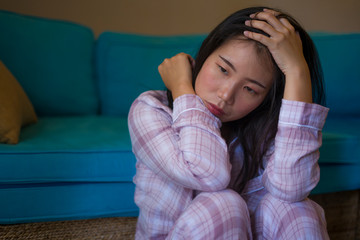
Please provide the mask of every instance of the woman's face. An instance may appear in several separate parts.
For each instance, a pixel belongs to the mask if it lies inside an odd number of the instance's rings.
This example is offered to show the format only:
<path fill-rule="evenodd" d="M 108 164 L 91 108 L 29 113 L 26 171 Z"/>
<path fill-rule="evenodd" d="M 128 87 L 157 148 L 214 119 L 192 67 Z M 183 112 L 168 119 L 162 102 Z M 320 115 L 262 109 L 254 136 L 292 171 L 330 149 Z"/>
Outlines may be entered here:
<path fill-rule="evenodd" d="M 226 42 L 222 45 L 209 56 L 204 63 L 196 79 L 195 86 L 195 92 L 201 98 L 208 109 L 223 122 L 227 122 L 237 120 L 244 117 L 260 105 L 269 91 L 273 83 L 273 68 L 269 57 L 264 54 L 260 55 L 257 50 L 256 42 L 240 39 L 233 39 Z"/>

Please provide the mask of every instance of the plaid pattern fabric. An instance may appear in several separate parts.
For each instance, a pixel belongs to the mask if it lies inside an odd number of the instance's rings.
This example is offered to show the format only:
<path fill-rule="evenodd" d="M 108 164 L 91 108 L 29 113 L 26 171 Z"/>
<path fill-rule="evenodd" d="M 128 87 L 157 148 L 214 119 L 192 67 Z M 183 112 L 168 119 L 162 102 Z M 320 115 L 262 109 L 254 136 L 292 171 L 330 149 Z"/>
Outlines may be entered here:
<path fill-rule="evenodd" d="M 283 100 L 282 107 L 280 112 L 278 130 L 275 140 L 274 149 L 274 153 L 267 161 L 267 166 L 263 176 L 262 181 L 266 189 L 275 197 L 284 201 L 288 201 L 293 202 L 303 200 L 318 183 L 320 176 L 320 170 L 318 165 L 319 151 L 322 141 L 322 136 L 321 131 L 324 125 L 328 109 L 319 105 Z"/>
<path fill-rule="evenodd" d="M 295 229 L 302 236 L 306 236 L 298 229 L 308 230 L 304 222 L 320 222 L 315 229 L 322 237 L 316 239 L 326 239 L 326 225 L 321 207 L 305 198 L 319 181 L 318 150 L 321 144 L 321 130 L 324 124 L 328 109 L 319 105 L 283 100 L 279 122 L 279 130 L 274 142 L 273 153 L 264 161 L 266 166 L 263 173 L 248 182 L 241 196 L 230 189 L 234 179 L 242 164 L 242 148 L 235 139 L 228 148 L 220 133 L 221 122 L 209 112 L 197 95 L 184 95 L 175 99 L 173 110 L 167 107 L 166 93 L 162 91 L 150 91 L 144 93 L 135 100 L 129 112 L 129 129 L 134 153 L 137 159 L 137 171 L 133 181 L 136 185 L 135 200 L 140 209 L 136 235 L 136 239 L 250 239 L 271 236 L 281 239 L 281 232 L 288 238 Z M 279 218 L 280 224 L 283 219 L 287 224 L 293 222 L 294 226 L 285 230 L 280 225 L 267 225 L 267 220 L 275 216 L 281 208 L 274 202 L 285 203 L 290 206 L 281 212 L 282 216 L 288 216 L 286 209 L 294 213 L 289 217 Z M 299 211 L 305 203 L 309 211 Z M 300 239 L 293 235 L 295 239 Z"/>
<path fill-rule="evenodd" d="M 329 238 L 326 228 L 326 223 L 323 210 L 319 205 L 309 199 L 297 202 L 286 202 L 279 199 L 268 193 L 261 200 L 251 220 L 252 220 L 253 233 L 254 239 L 274 239 L 278 240 L 301 239 L 312 240 L 329 239 Z"/>

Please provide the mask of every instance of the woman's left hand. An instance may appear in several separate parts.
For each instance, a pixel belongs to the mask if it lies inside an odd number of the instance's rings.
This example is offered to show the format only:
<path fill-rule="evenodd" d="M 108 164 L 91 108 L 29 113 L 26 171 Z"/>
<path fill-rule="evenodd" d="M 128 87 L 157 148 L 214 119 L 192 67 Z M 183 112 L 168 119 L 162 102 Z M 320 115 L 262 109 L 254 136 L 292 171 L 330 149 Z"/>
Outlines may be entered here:
<path fill-rule="evenodd" d="M 267 46 L 278 66 L 285 75 L 290 74 L 294 70 L 298 69 L 301 64 L 306 64 L 302 51 L 302 43 L 300 37 L 288 20 L 284 18 L 277 19 L 277 17 L 280 13 L 270 10 L 264 9 L 264 11 L 249 16 L 254 20 L 249 20 L 244 23 L 247 25 L 259 29 L 270 35 L 270 38 L 262 34 L 247 31 L 243 34 L 249 38 L 256 40 Z"/>
<path fill-rule="evenodd" d="M 285 76 L 286 80 L 286 85 L 284 94 L 284 98 L 309 102 L 312 102 L 311 89 L 311 83 L 309 69 L 303 54 L 302 43 L 301 39 L 298 33 L 288 20 L 284 18 L 277 19 L 277 16 L 281 13 L 267 9 L 263 9 L 265 11 L 250 15 L 253 20 L 248 20 L 244 23 L 248 26 L 259 29 L 270 35 L 270 38 L 262 34 L 248 31 L 244 31 L 244 35 L 249 38 L 257 41 L 266 46 L 269 50 L 278 66 Z"/>

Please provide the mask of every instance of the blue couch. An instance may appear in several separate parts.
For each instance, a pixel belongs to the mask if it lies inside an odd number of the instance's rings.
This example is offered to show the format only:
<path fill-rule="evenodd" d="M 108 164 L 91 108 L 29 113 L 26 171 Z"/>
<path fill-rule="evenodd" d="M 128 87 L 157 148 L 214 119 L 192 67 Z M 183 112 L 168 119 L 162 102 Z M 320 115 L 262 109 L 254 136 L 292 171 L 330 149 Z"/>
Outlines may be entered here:
<path fill-rule="evenodd" d="M 120 216 L 137 216 L 138 210 L 133 200 L 134 186 L 132 179 L 135 173 L 135 159 L 132 153 L 127 124 L 127 113 L 132 102 L 141 92 L 152 89 L 165 89 L 156 68 L 165 57 L 169 57 L 181 51 L 186 52 L 194 56 L 205 35 L 169 36 L 146 36 L 113 32 L 104 32 L 96 39 L 88 27 L 69 22 L 26 16 L 0 10 L 0 60 L 5 64 L 21 85 L 35 108 L 38 118 L 38 123 L 22 128 L 19 143 L 14 145 L 0 143 L 0 224 Z M 321 179 L 313 194 L 360 189 L 360 104 L 356 103 L 360 92 L 360 68 L 358 58 L 360 54 L 360 33 L 346 34 L 310 33 L 318 48 L 323 65 L 326 82 L 328 105 L 331 109 L 324 131 L 320 160 L 321 170 Z"/>

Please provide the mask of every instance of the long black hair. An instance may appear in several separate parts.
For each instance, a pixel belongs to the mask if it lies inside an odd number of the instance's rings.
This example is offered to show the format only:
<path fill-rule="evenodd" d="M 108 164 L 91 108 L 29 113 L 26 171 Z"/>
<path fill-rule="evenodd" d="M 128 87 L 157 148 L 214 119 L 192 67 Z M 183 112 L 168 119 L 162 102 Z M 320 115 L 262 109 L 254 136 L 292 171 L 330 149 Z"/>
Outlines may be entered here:
<path fill-rule="evenodd" d="M 256 176 L 260 168 L 263 168 L 263 164 L 262 159 L 268 152 L 277 132 L 279 114 L 285 86 L 285 76 L 277 66 L 270 53 L 267 47 L 258 42 L 248 39 L 247 41 L 254 41 L 260 54 L 267 54 L 274 68 L 273 80 L 273 85 L 262 103 L 253 111 L 243 118 L 235 121 L 223 124 L 223 128 L 226 128 L 236 134 L 243 148 L 244 156 L 243 166 L 236 179 L 236 189 L 240 194 L 247 181 Z M 250 27 L 245 25 L 245 21 L 250 19 L 250 14 L 261 12 L 264 8 L 271 9 L 267 7 L 253 7 L 237 11 L 228 17 L 216 27 L 204 40 L 199 50 L 195 59 L 195 66 L 193 72 L 193 86 L 195 86 L 195 82 L 198 74 L 207 58 L 218 48 L 227 41 L 239 36 L 243 36 L 244 31 L 250 31 L 260 33 L 268 36 L 268 34 L 258 29 Z M 295 19 L 279 10 L 272 9 L 282 13 L 276 18 L 286 18 L 299 34 L 302 41 L 304 56 L 309 68 L 311 77 L 313 101 L 318 104 L 325 105 L 325 95 L 322 71 L 319 58 L 314 44 L 310 37 Z M 172 107 L 173 99 L 170 91 L 168 91 L 169 108 Z"/>

